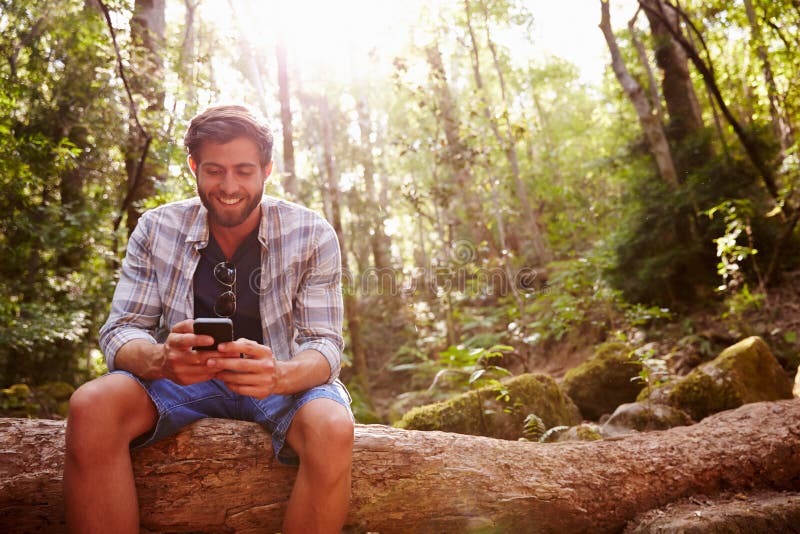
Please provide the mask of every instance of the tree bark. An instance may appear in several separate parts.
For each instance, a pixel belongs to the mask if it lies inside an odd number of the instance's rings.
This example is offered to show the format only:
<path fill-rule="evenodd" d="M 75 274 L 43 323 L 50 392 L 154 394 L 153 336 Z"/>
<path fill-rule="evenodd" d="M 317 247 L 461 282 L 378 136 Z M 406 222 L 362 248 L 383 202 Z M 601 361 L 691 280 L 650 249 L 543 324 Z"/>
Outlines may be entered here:
<path fill-rule="evenodd" d="M 282 127 L 283 165 L 283 182 L 284 190 L 290 200 L 298 200 L 298 191 L 294 150 L 293 124 L 287 60 L 287 53 L 285 44 L 281 35 L 281 40 L 277 43 L 276 48 L 281 123 Z"/>
<path fill-rule="evenodd" d="M 661 122 L 648 101 L 644 91 L 640 84 L 631 76 L 625 65 L 611 27 L 608 0 L 601 0 L 601 20 L 600 27 L 605 37 L 612 59 L 612 67 L 617 79 L 634 106 L 662 179 L 673 189 L 677 189 L 680 185 L 669 145 Z"/>
<path fill-rule="evenodd" d="M 636 12 L 627 25 L 629 30 L 631 39 L 637 52 L 640 62 L 647 76 L 650 102 L 654 108 L 659 120 L 663 122 L 663 111 L 661 103 L 661 97 L 658 90 L 658 86 L 649 61 L 646 50 L 643 43 L 638 37 L 635 25 L 638 15 L 642 9 L 638 7 Z"/>
<path fill-rule="evenodd" d="M 687 53 L 673 39 L 672 34 L 681 33 L 678 17 L 672 10 L 665 9 L 663 0 L 640 0 L 650 24 L 654 42 L 656 61 L 663 73 L 662 82 L 662 90 L 670 120 L 670 131 L 674 140 L 681 141 L 703 128 L 702 115 L 689 71 Z M 701 159 L 706 160 L 708 155 L 703 155 Z"/>
<path fill-rule="evenodd" d="M 695 425 L 658 432 L 635 434 L 612 441 L 547 444 L 507 441 L 437 432 L 408 431 L 375 425 L 356 425 L 351 509 L 346 523 L 353 531 L 406 532 L 462 532 L 481 528 L 512 532 L 617 532 L 640 513 L 695 494 L 709 494 L 724 490 L 789 489 L 800 487 L 800 398 L 787 401 L 756 403 L 709 417 Z M 294 468 L 278 465 L 273 459 L 270 438 L 256 424 L 225 420 L 206 420 L 194 424 L 173 437 L 132 454 L 144 532 L 258 532 L 278 530 L 296 472 Z M 0 424 L 0 528 L 3 532 L 64 531 L 62 487 L 64 422 L 47 420 L 1 419 Z"/>

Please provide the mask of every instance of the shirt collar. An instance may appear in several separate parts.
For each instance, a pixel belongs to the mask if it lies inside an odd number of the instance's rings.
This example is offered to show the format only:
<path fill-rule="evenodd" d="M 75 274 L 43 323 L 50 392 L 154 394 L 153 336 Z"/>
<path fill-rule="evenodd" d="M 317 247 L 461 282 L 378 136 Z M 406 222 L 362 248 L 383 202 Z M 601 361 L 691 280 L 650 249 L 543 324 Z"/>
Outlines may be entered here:
<path fill-rule="evenodd" d="M 195 197 L 196 204 L 197 208 L 194 214 L 194 217 L 190 224 L 186 239 L 186 243 L 195 243 L 195 248 L 200 249 L 205 248 L 208 244 L 210 236 L 208 221 L 208 211 L 201 203 L 199 197 Z M 258 240 L 263 247 L 268 248 L 271 227 L 269 221 L 274 203 L 269 196 L 263 194 L 261 202 L 262 214 L 259 226 Z"/>
<path fill-rule="evenodd" d="M 200 249 L 204 248 L 208 245 L 209 237 L 208 214 L 207 210 L 200 201 L 199 197 L 195 197 L 196 207 L 185 240 L 188 243 L 195 243 L 195 248 Z"/>

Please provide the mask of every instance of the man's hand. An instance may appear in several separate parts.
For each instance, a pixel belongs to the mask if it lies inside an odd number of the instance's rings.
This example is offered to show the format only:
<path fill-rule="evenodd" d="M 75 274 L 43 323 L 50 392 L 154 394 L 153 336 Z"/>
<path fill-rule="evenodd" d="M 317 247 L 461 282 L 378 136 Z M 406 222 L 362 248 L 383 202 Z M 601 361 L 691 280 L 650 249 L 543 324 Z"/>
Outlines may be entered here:
<path fill-rule="evenodd" d="M 215 377 L 219 370 L 206 365 L 206 361 L 212 356 L 220 356 L 219 352 L 209 351 L 194 351 L 191 347 L 210 345 L 215 341 L 211 336 L 203 335 L 197 335 L 193 333 L 193 320 L 187 319 L 176 324 L 172 329 L 165 342 L 161 347 L 162 351 L 161 357 L 159 362 L 163 376 L 180 385 L 188 385 L 209 380 Z"/>
<path fill-rule="evenodd" d="M 218 373 L 215 377 L 224 382 L 229 389 L 236 393 L 262 399 L 274 393 L 278 383 L 278 372 L 275 359 L 270 348 L 247 339 L 241 338 L 235 341 L 219 344 L 219 353 L 208 353 L 215 356 L 207 360 L 206 365 L 209 372 Z M 240 353 L 245 356 L 240 359 Z"/>

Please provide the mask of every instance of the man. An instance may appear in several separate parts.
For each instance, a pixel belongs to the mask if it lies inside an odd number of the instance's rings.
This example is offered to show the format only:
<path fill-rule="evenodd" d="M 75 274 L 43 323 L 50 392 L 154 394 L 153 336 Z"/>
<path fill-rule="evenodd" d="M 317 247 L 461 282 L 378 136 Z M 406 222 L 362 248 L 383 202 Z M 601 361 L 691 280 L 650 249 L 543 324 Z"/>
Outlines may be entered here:
<path fill-rule="evenodd" d="M 349 506 L 353 424 L 347 392 L 338 380 L 343 345 L 340 255 L 334 230 L 318 215 L 300 206 L 263 195 L 264 184 L 271 171 L 272 136 L 268 126 L 246 107 L 217 105 L 193 118 L 185 136 L 189 166 L 197 182 L 198 197 L 161 206 L 144 214 L 130 237 L 108 320 L 99 335 L 110 373 L 81 386 L 72 396 L 67 427 L 64 482 L 68 526 L 74 532 L 139 532 L 138 506 L 129 449 L 148 445 L 203 417 L 224 417 L 257 421 L 270 432 L 278 461 L 300 465 L 285 517 L 283 533 L 340 531 Z M 217 351 L 197 351 L 192 348 L 213 344 L 213 337 L 193 334 L 193 317 L 232 317 L 235 341 L 220 344 Z"/>

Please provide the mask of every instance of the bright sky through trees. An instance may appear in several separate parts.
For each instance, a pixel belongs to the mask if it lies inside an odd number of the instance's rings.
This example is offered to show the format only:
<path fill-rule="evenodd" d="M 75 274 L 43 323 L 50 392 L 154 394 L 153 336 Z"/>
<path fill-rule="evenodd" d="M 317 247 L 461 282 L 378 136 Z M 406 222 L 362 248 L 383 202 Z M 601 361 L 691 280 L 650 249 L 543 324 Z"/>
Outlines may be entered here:
<path fill-rule="evenodd" d="M 408 43 L 427 39 L 419 20 L 427 22 L 440 7 L 463 10 L 462 2 L 457 0 L 342 0 L 335 2 L 324 0 L 299 0 L 291 2 L 270 2 L 262 0 L 207 0 L 201 4 L 201 13 L 223 35 L 244 37 L 271 62 L 274 57 L 274 46 L 278 38 L 283 38 L 300 74 L 316 78 L 357 79 L 367 73 L 388 75 L 392 58 L 400 53 Z M 578 66 L 585 81 L 591 83 L 600 79 L 608 61 L 603 37 L 598 27 L 600 8 L 598 0 L 524 0 L 521 4 L 533 14 L 534 24 L 529 34 L 520 31 L 504 35 L 500 32 L 496 38 L 513 49 L 513 54 L 519 62 L 551 55 L 562 57 Z M 612 0 L 612 19 L 616 27 L 624 26 L 635 11 L 636 0 Z M 220 83 L 220 89 L 233 99 L 239 97 L 236 89 Z"/>

